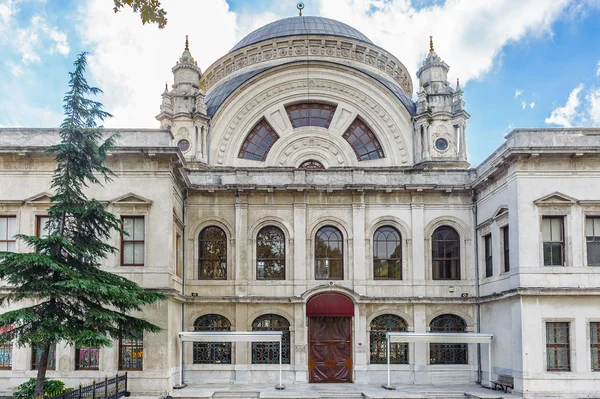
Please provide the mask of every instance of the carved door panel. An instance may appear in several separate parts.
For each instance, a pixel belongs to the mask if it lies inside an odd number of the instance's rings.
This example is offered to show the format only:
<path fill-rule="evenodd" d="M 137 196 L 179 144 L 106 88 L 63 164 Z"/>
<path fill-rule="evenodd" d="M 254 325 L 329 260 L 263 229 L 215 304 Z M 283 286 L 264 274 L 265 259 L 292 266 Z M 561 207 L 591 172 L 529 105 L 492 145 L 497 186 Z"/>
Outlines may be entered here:
<path fill-rule="evenodd" d="M 352 382 L 352 317 L 309 317 L 309 374 L 310 382 L 317 382 L 322 383 L 326 382 L 337 383 Z"/>

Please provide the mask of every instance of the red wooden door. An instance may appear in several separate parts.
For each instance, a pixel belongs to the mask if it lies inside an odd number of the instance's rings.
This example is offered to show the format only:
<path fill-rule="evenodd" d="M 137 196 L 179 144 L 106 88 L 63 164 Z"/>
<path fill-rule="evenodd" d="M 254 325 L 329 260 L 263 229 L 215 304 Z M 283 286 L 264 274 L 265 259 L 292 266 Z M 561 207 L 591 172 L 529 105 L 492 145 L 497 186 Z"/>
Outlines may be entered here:
<path fill-rule="evenodd" d="M 309 378 L 310 382 L 329 383 L 342 383 L 352 382 L 352 317 L 309 317 Z"/>

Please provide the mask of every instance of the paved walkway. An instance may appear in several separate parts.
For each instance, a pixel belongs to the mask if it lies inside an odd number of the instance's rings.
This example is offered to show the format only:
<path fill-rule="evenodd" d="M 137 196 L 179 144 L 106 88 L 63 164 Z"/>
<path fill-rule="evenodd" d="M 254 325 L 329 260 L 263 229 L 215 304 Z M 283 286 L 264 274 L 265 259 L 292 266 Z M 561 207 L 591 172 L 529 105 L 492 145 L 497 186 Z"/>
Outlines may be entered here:
<path fill-rule="evenodd" d="M 172 395 L 174 399 L 289 399 L 425 399 L 514 399 L 521 398 L 521 395 L 506 394 L 501 391 L 493 391 L 474 384 L 468 385 L 435 386 L 429 385 L 397 385 L 395 390 L 387 390 L 378 385 L 336 384 L 305 384 L 287 384 L 285 390 L 276 390 L 273 385 L 258 384 L 238 385 L 214 384 L 190 385 L 182 389 L 173 390 Z"/>

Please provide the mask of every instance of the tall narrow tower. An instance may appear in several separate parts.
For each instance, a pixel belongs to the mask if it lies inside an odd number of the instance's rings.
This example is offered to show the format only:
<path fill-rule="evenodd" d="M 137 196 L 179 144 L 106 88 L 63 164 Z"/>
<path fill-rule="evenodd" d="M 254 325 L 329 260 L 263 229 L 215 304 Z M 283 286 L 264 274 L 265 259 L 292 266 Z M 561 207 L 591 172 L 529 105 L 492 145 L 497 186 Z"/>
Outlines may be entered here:
<path fill-rule="evenodd" d="M 189 42 L 186 34 L 185 48 L 180 59 L 172 69 L 174 77 L 174 83 L 170 92 L 166 84 L 162 97 L 162 103 L 160 107 L 160 112 L 156 119 L 160 121 L 162 128 L 170 129 L 174 137 L 174 144 L 179 147 L 186 159 L 207 162 L 207 149 L 208 119 L 205 101 L 205 95 L 199 85 L 202 72 L 193 58 L 189 50 Z"/>
<path fill-rule="evenodd" d="M 430 46 L 429 53 L 417 73 L 420 83 L 417 104 L 417 113 L 413 120 L 415 136 L 413 142 L 415 146 L 416 163 L 427 167 L 442 168 L 465 168 L 469 166 L 466 155 L 466 138 L 465 133 L 466 121 L 470 116 L 465 110 L 460 86 L 458 79 L 455 90 L 451 87 L 447 79 L 449 67 L 434 51 L 432 38 L 430 36 Z"/>

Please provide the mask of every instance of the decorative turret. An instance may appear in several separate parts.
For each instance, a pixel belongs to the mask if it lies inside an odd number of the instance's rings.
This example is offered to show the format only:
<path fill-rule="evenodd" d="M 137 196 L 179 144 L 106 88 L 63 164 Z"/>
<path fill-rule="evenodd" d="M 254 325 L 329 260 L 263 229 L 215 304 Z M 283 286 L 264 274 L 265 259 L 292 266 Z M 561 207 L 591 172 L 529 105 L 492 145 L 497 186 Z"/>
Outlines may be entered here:
<path fill-rule="evenodd" d="M 206 160 L 206 138 L 208 126 L 208 119 L 204 93 L 200 88 L 199 84 L 202 73 L 189 49 L 188 37 L 186 34 L 185 48 L 180 59 L 172 69 L 174 77 L 174 83 L 170 92 L 166 84 L 162 97 L 162 102 L 160 108 L 160 114 L 156 117 L 161 123 L 161 128 L 170 129 L 175 138 L 174 144 L 177 145 L 187 159 Z"/>
<path fill-rule="evenodd" d="M 458 78 L 456 88 L 452 88 L 447 80 L 449 67 L 434 51 L 432 36 L 430 38 L 430 46 L 428 54 L 417 74 L 420 81 L 417 103 L 417 113 L 413 120 L 414 124 L 415 137 L 413 141 L 415 146 L 416 161 L 430 167 L 459 168 L 465 168 L 469 166 L 466 160 L 466 148 L 465 133 L 466 121 L 470 116 L 464 109 L 464 103 Z"/>

